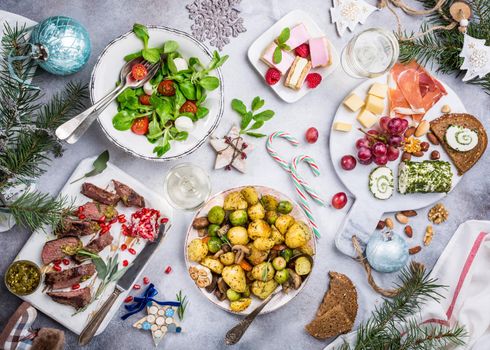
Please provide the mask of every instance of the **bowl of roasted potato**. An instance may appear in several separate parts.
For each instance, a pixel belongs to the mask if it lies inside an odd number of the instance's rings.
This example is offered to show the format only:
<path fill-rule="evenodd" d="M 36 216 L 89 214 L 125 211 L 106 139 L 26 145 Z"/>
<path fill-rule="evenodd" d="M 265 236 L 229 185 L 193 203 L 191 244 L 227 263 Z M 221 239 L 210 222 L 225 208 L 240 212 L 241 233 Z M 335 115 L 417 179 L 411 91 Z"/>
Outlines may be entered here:
<path fill-rule="evenodd" d="M 188 230 L 185 245 L 185 260 L 189 275 L 196 285 L 209 300 L 226 311 L 242 314 L 248 314 L 274 291 L 281 288 L 281 293 L 263 309 L 263 313 L 271 312 L 286 304 L 301 291 L 308 279 L 312 269 L 316 250 L 315 239 L 306 216 L 299 206 L 285 195 L 271 188 L 262 186 L 244 186 L 231 189 L 217 194 L 210 198 L 196 214 Z"/>

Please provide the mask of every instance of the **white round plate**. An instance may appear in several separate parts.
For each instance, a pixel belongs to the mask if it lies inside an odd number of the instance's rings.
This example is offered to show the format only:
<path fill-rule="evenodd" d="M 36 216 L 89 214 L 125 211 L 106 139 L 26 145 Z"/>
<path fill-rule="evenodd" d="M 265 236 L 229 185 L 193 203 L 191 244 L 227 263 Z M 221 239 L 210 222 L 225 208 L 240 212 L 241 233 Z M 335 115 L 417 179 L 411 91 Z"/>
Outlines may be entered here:
<path fill-rule="evenodd" d="M 196 214 L 193 219 L 199 217 L 206 216 L 208 212 L 212 207 L 217 205 L 222 206 L 226 195 L 235 191 L 239 191 L 244 188 L 252 186 L 256 189 L 260 196 L 267 194 L 273 195 L 282 200 L 287 200 L 293 203 L 293 211 L 290 213 L 295 219 L 303 221 L 311 228 L 306 216 L 297 203 L 284 194 L 269 187 L 251 185 L 249 186 L 242 186 L 230 189 L 216 194 L 208 200 L 200 210 Z M 261 314 L 272 312 L 286 304 L 302 291 L 310 277 L 311 272 L 303 282 L 298 290 L 292 289 L 288 294 L 282 293 L 274 298 L 270 303 L 266 305 Z M 189 279 L 188 270 L 190 266 L 200 266 L 198 263 L 189 261 L 187 255 L 187 247 L 191 240 L 199 237 L 197 230 L 193 228 L 191 221 L 187 233 L 184 248 L 184 253 L 188 277 Z M 208 300 L 220 308 L 228 312 L 232 312 L 229 308 L 229 300 L 220 301 L 211 293 L 206 292 L 204 288 L 200 288 L 194 284 Z M 247 315 L 263 302 L 262 300 L 252 295 L 252 304 L 245 310 L 236 314 Z M 312 258 L 314 263 L 316 251 L 316 241 L 312 232 L 312 237 L 309 243 L 312 247 L 315 253 Z"/>
<path fill-rule="evenodd" d="M 224 106 L 224 91 L 222 74 L 219 68 L 210 74 L 216 74 L 220 81 L 220 86 L 215 91 L 210 91 L 204 104 L 209 110 L 208 116 L 194 123 L 194 130 L 190 132 L 187 140 L 182 142 L 172 141 L 170 150 L 160 158 L 152 152 L 155 145 L 148 142 L 146 138 L 135 134 L 129 131 L 117 131 L 112 124 L 112 118 L 117 112 L 117 103 L 113 102 L 99 115 L 98 120 L 104 132 L 112 142 L 127 152 L 139 158 L 157 161 L 164 161 L 177 159 L 192 153 L 199 148 L 217 127 L 223 114 Z M 99 100 L 112 90 L 119 79 L 120 70 L 124 64 L 124 56 L 142 49 L 142 42 L 130 31 L 115 39 L 107 45 L 98 58 L 92 72 L 90 84 L 90 96 L 93 103 Z M 149 47 L 161 46 L 165 41 L 173 40 L 179 43 L 179 51 L 184 58 L 197 57 L 205 65 L 212 59 L 212 53 L 208 48 L 185 32 L 162 26 L 147 26 L 149 33 Z"/>

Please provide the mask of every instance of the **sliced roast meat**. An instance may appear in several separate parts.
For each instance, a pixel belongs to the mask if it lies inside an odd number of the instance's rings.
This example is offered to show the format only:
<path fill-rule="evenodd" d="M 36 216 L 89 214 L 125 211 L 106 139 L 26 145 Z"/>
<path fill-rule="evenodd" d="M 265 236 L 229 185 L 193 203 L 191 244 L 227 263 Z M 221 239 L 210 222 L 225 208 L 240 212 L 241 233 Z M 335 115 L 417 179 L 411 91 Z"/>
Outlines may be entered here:
<path fill-rule="evenodd" d="M 59 237 L 70 236 L 84 236 L 93 234 L 99 231 L 100 227 L 98 223 L 93 221 L 81 220 L 77 218 L 67 217 L 63 221 L 56 233 Z"/>
<path fill-rule="evenodd" d="M 87 182 L 82 185 L 81 193 L 86 196 L 100 203 L 115 206 L 120 199 L 118 194 L 103 189 L 93 184 Z"/>
<path fill-rule="evenodd" d="M 109 232 L 99 236 L 99 237 L 93 240 L 88 244 L 84 248 L 84 249 L 93 253 L 98 253 L 100 252 L 112 243 L 113 239 L 113 237 Z M 81 256 L 80 254 L 75 256 L 75 260 L 79 262 L 81 262 L 90 259 L 88 256 L 82 255 Z"/>
<path fill-rule="evenodd" d="M 58 272 L 49 272 L 45 274 L 45 284 L 55 289 L 60 289 L 70 287 L 76 284 L 84 281 L 92 276 L 96 272 L 95 266 L 92 262 L 87 264 L 81 265 L 68 269 Z"/>
<path fill-rule="evenodd" d="M 47 295 L 51 297 L 55 302 L 62 304 L 73 306 L 77 310 L 82 308 L 89 304 L 91 300 L 91 291 L 90 287 L 85 287 L 85 288 L 63 292 L 64 291 L 56 292 L 48 292 Z"/>
<path fill-rule="evenodd" d="M 142 208 L 145 206 L 145 202 L 144 198 L 128 186 L 116 180 L 111 180 L 113 181 L 116 192 L 126 207 L 130 207 L 132 206 Z"/>
<path fill-rule="evenodd" d="M 107 205 L 94 202 L 88 202 L 82 205 L 82 209 L 81 214 L 85 216 L 84 220 L 91 220 L 98 221 L 104 215 L 107 221 L 117 216 L 118 214 L 117 210 L 112 206 Z"/>
<path fill-rule="evenodd" d="M 56 260 L 58 260 L 70 255 L 74 255 L 84 245 L 78 237 L 71 236 L 68 236 L 46 242 L 42 250 L 41 255 L 42 260 L 43 264 L 48 264 Z"/>

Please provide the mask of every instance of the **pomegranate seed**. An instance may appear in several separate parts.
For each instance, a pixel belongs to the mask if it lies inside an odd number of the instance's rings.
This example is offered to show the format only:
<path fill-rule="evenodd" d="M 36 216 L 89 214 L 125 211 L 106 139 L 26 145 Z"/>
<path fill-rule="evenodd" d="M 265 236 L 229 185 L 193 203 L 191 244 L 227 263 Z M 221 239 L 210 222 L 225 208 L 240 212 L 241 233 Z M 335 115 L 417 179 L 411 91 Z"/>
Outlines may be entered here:
<path fill-rule="evenodd" d="M 126 221 L 126 219 L 124 218 L 120 219 L 118 219 L 118 222 L 121 223 L 125 223 Z"/>
<path fill-rule="evenodd" d="M 80 213 L 84 211 L 84 207 L 83 206 L 79 206 L 78 208 L 78 212 Z"/>
<path fill-rule="evenodd" d="M 169 221 L 167 217 L 166 219 L 165 217 L 161 219 L 160 222 L 162 224 L 167 223 Z"/>
<path fill-rule="evenodd" d="M 117 219 L 125 219 L 125 214 L 121 214 L 117 216 Z"/>
<path fill-rule="evenodd" d="M 137 290 L 141 289 L 141 286 L 139 284 L 135 284 L 133 287 L 133 289 Z"/>
<path fill-rule="evenodd" d="M 69 265 L 70 264 L 70 260 L 65 258 L 65 259 L 62 260 L 62 263 L 65 265 Z"/>
<path fill-rule="evenodd" d="M 150 281 L 148 277 L 144 277 L 143 280 L 144 284 L 146 285 L 150 283 Z"/>
<path fill-rule="evenodd" d="M 118 220 L 119 219 L 115 218 L 113 219 L 109 222 L 111 225 L 116 223 Z"/>
<path fill-rule="evenodd" d="M 62 261 L 61 259 L 56 259 L 58 260 L 54 260 L 53 263 L 55 265 L 59 265 L 63 262 Z"/>
<path fill-rule="evenodd" d="M 128 251 L 130 254 L 135 255 L 136 255 L 136 253 L 135 249 L 131 248 L 129 248 Z"/>
<path fill-rule="evenodd" d="M 133 301 L 133 296 L 127 296 L 124 300 L 125 303 L 128 303 Z"/>
<path fill-rule="evenodd" d="M 128 260 L 124 260 L 122 263 L 124 267 L 128 266 L 129 263 Z"/>
<path fill-rule="evenodd" d="M 79 289 L 80 288 L 80 284 L 78 283 L 73 285 L 72 285 L 71 289 L 74 290 Z"/>
<path fill-rule="evenodd" d="M 81 221 L 82 220 L 86 218 L 87 217 L 83 214 L 79 214 L 78 217 Z"/>
<path fill-rule="evenodd" d="M 98 219 L 99 223 L 105 223 L 106 219 L 106 217 L 107 216 L 103 215 Z"/>
<path fill-rule="evenodd" d="M 126 244 L 122 244 L 120 249 L 123 251 L 127 249 L 127 245 Z"/>
<path fill-rule="evenodd" d="M 62 270 L 61 266 L 59 265 L 55 265 L 54 264 L 53 269 L 58 272 Z"/>
<path fill-rule="evenodd" d="M 104 226 L 101 231 L 100 234 L 104 234 L 108 232 L 108 230 L 109 232 L 111 227 L 109 226 Z"/>
<path fill-rule="evenodd" d="M 168 274 L 172 271 L 172 270 L 171 266 L 167 266 L 165 270 L 165 273 Z"/>

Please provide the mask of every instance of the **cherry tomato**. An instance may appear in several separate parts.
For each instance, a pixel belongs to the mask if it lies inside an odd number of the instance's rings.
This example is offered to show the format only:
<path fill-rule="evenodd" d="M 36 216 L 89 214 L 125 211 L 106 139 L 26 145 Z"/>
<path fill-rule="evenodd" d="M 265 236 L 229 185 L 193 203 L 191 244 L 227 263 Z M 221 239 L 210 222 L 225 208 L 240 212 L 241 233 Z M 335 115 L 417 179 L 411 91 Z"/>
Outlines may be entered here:
<path fill-rule="evenodd" d="M 126 303 L 132 302 L 134 298 L 132 297 L 134 296 L 127 296 L 124 300 L 125 304 Z"/>
<path fill-rule="evenodd" d="M 124 267 L 128 266 L 129 263 L 128 260 L 124 260 L 122 263 Z"/>
<path fill-rule="evenodd" d="M 315 143 L 318 139 L 319 134 L 317 129 L 313 127 L 309 127 L 311 128 L 307 129 L 305 136 L 307 142 L 311 144 Z"/>
<path fill-rule="evenodd" d="M 141 289 L 141 286 L 139 284 L 135 284 L 133 287 L 133 289 L 137 290 Z"/>
<path fill-rule="evenodd" d="M 72 285 L 71 289 L 74 290 L 79 289 L 80 288 L 80 284 L 79 283 L 75 283 L 77 284 Z"/>
<path fill-rule="evenodd" d="M 171 266 L 167 266 L 166 270 L 165 268 L 165 273 L 168 274 L 172 271 L 172 270 Z"/>
<path fill-rule="evenodd" d="M 149 125 L 149 121 L 148 117 L 144 116 L 146 117 L 139 118 L 134 121 L 131 127 L 132 132 L 138 135 L 145 135 L 148 131 Z"/>
<path fill-rule="evenodd" d="M 136 255 L 136 253 L 135 249 L 131 248 L 129 248 L 128 251 L 130 254 L 135 255 Z"/>
<path fill-rule="evenodd" d="M 144 277 L 143 279 L 143 283 L 146 285 L 150 283 L 150 281 L 148 277 Z"/>
<path fill-rule="evenodd" d="M 146 68 L 146 67 L 141 64 L 136 64 L 132 66 L 131 73 L 132 77 L 136 80 L 141 80 L 147 76 L 148 72 Z"/>
<path fill-rule="evenodd" d="M 144 105 L 148 105 L 152 104 L 150 102 L 150 96 L 145 94 L 140 96 L 139 97 L 139 102 Z"/>
<path fill-rule="evenodd" d="M 120 249 L 123 251 L 125 251 L 127 249 L 127 245 L 126 244 L 122 244 Z"/>
<path fill-rule="evenodd" d="M 157 90 L 161 95 L 166 96 L 171 96 L 175 95 L 175 91 L 174 82 L 171 80 L 163 80 L 158 86 Z"/>
<path fill-rule="evenodd" d="M 347 201 L 347 197 L 345 193 L 343 192 L 339 192 L 332 197 L 332 199 L 331 203 L 333 207 L 337 209 L 341 209 L 346 205 Z"/>
<path fill-rule="evenodd" d="M 182 105 L 179 111 L 182 113 L 190 113 L 195 114 L 197 111 L 197 104 L 196 106 L 195 102 L 188 100 Z"/>

